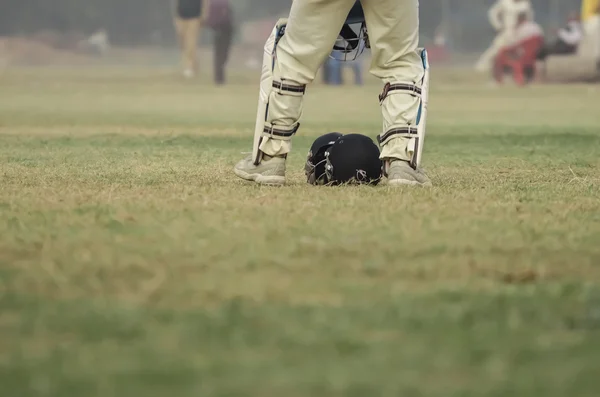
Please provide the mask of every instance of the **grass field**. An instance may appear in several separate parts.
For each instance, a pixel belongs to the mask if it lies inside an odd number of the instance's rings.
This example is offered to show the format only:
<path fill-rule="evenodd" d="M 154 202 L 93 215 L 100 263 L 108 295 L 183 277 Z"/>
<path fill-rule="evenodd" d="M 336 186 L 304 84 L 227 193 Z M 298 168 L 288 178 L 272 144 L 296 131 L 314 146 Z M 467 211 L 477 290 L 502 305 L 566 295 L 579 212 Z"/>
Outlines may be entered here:
<path fill-rule="evenodd" d="M 304 183 L 302 168 L 308 146 L 317 135 L 334 130 L 375 135 L 379 132 L 378 84 L 342 88 L 312 87 L 307 95 L 303 127 L 295 140 L 288 171 L 288 187 L 260 188 L 236 179 L 230 169 L 249 150 L 257 96 L 255 80 L 238 75 L 231 87 L 215 88 L 202 81 L 188 85 L 166 71 L 110 68 L 88 71 L 27 69 L 4 71 L 0 79 L 0 388 L 5 396 L 93 397 L 98 396 L 316 396 L 493 396 L 596 397 L 600 388 L 600 90 L 584 86 L 491 89 L 468 81 L 458 72 L 441 72 L 434 76 L 425 164 L 435 186 L 431 189 L 372 187 L 312 187 Z"/>

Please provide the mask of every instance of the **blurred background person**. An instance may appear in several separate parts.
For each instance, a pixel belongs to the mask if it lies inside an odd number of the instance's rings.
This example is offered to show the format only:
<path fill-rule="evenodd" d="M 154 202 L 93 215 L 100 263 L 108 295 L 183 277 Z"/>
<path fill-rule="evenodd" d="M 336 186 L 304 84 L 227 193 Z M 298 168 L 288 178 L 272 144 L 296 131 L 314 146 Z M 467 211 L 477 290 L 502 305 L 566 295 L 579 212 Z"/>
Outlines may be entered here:
<path fill-rule="evenodd" d="M 600 26 L 600 0 L 582 0 L 582 7 L 581 20 L 586 33 L 589 34 L 593 34 L 597 33 Z"/>
<path fill-rule="evenodd" d="M 496 31 L 497 34 L 492 44 L 480 57 L 476 65 L 476 70 L 483 72 L 491 69 L 498 53 L 506 46 L 514 42 L 519 15 L 525 14 L 529 20 L 534 20 L 534 14 L 532 6 L 529 0 L 498 0 L 490 9 L 488 13 L 489 22 Z"/>
<path fill-rule="evenodd" d="M 570 15 L 566 26 L 558 30 L 554 41 L 545 44 L 538 53 L 537 57 L 539 70 L 537 76 L 539 81 L 543 81 L 548 78 L 547 71 L 547 57 L 554 55 L 569 55 L 576 54 L 586 34 L 583 27 L 579 13 L 573 11 Z"/>
<path fill-rule="evenodd" d="M 80 41 L 78 46 L 80 50 L 93 54 L 102 56 L 106 54 L 110 48 L 110 43 L 107 31 L 104 29 L 100 29 L 94 33 L 90 36 Z"/>
<path fill-rule="evenodd" d="M 325 61 L 323 66 L 324 78 L 324 83 L 327 85 L 343 85 L 342 66 L 340 61 L 331 57 L 333 54 Z"/>
<path fill-rule="evenodd" d="M 197 45 L 202 25 L 203 3 L 209 0 L 175 0 L 175 26 L 178 38 L 179 45 L 182 52 L 182 65 L 184 78 L 192 78 L 196 76 L 198 72 Z"/>
<path fill-rule="evenodd" d="M 323 67 L 325 76 L 324 81 L 327 85 L 344 85 L 344 69 L 348 67 L 351 68 L 354 76 L 354 84 L 358 86 L 363 85 L 362 66 L 360 59 L 350 60 L 344 61 L 337 52 L 333 52 L 325 62 Z"/>
<path fill-rule="evenodd" d="M 502 48 L 496 57 L 494 62 L 493 77 L 498 84 L 502 83 L 503 79 L 506 74 L 510 75 L 517 84 L 522 86 L 533 80 L 536 74 L 536 59 L 538 54 L 544 43 L 544 32 L 540 25 L 530 19 L 527 13 L 521 13 L 518 18 L 512 42 Z"/>
<path fill-rule="evenodd" d="M 600 58 L 600 0 L 583 0 L 581 20 L 584 31 L 584 36 L 586 36 L 586 40 L 590 40 L 590 49 L 597 58 Z"/>
<path fill-rule="evenodd" d="M 570 15 L 566 26 L 558 30 L 556 39 L 552 42 L 545 45 L 538 54 L 538 60 L 545 60 L 550 55 L 559 55 L 574 54 L 577 50 L 583 38 L 584 34 L 583 28 L 579 14 L 573 11 Z"/>
<path fill-rule="evenodd" d="M 229 0 L 206 0 L 208 3 L 208 14 L 206 20 L 206 26 L 213 30 L 214 64 L 214 82 L 219 85 L 224 84 L 226 79 L 226 67 L 229 57 L 234 31 L 233 11 Z"/>
<path fill-rule="evenodd" d="M 440 62 L 448 60 L 449 56 L 449 51 L 448 36 L 446 31 L 447 29 L 445 26 L 441 25 L 435 30 L 434 39 L 430 46 L 426 47 L 430 61 Z"/>

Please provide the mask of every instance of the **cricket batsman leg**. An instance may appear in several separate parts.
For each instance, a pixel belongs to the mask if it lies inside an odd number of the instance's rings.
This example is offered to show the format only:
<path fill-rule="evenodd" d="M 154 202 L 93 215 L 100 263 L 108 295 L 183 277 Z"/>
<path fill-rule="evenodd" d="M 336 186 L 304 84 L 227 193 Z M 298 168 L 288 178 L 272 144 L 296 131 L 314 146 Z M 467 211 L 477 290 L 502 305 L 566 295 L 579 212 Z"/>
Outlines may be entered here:
<path fill-rule="evenodd" d="M 243 179 L 269 185 L 283 185 L 285 181 L 285 160 L 291 149 L 291 139 L 298 129 L 306 86 L 314 80 L 318 70 L 331 51 L 351 8 L 356 0 L 294 0 L 287 20 L 280 20 L 273 30 L 265 45 L 252 155 L 236 164 L 234 170 L 235 174 Z"/>
<path fill-rule="evenodd" d="M 387 177 L 389 185 L 416 185 L 427 186 L 431 185 L 430 179 L 419 169 L 424 144 L 429 82 L 429 74 L 426 50 L 418 48 L 419 32 L 419 4 L 417 0 L 362 0 L 371 46 L 372 58 L 371 73 L 382 80 L 384 84 L 383 91 L 379 98 L 383 117 L 383 129 L 378 138 L 381 149 L 381 158 L 384 163 L 384 173 Z"/>

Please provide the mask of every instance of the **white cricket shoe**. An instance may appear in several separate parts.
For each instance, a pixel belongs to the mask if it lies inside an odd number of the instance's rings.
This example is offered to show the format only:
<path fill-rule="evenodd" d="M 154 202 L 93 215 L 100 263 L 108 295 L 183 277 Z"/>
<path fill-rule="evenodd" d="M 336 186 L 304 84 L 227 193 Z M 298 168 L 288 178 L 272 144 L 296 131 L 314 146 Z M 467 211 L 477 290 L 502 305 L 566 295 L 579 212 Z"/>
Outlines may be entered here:
<path fill-rule="evenodd" d="M 285 185 L 286 158 L 282 157 L 272 157 L 264 155 L 263 159 L 259 165 L 255 165 L 251 155 L 235 164 L 234 173 L 239 177 L 248 181 L 253 181 L 261 185 L 280 186 Z"/>
<path fill-rule="evenodd" d="M 392 160 L 388 167 L 387 172 L 388 185 L 393 186 L 416 186 L 431 187 L 432 183 L 426 174 L 422 170 L 418 169 L 416 170 L 411 167 L 407 161 L 397 160 Z"/>

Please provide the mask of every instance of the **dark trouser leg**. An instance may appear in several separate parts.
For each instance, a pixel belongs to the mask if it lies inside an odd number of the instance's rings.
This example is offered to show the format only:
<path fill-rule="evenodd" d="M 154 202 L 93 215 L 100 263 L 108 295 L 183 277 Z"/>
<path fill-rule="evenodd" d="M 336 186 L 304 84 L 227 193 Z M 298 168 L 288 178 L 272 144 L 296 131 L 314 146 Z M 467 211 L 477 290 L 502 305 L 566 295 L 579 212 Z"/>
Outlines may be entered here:
<path fill-rule="evenodd" d="M 558 55 L 562 55 L 571 54 L 575 52 L 576 52 L 577 47 L 566 43 L 561 40 L 559 40 L 554 43 L 554 47 L 552 48 L 550 53 L 552 53 Z"/>
<path fill-rule="evenodd" d="M 219 27 L 215 32 L 214 47 L 214 79 L 216 84 L 225 84 L 225 67 L 227 63 L 229 55 L 233 33 L 233 28 L 230 23 L 229 24 Z"/>
<path fill-rule="evenodd" d="M 544 60 L 550 55 L 566 55 L 571 54 L 576 52 L 577 48 L 576 46 L 570 45 L 566 43 L 561 40 L 557 40 L 549 45 L 543 47 L 543 48 L 538 55 L 537 60 Z"/>

